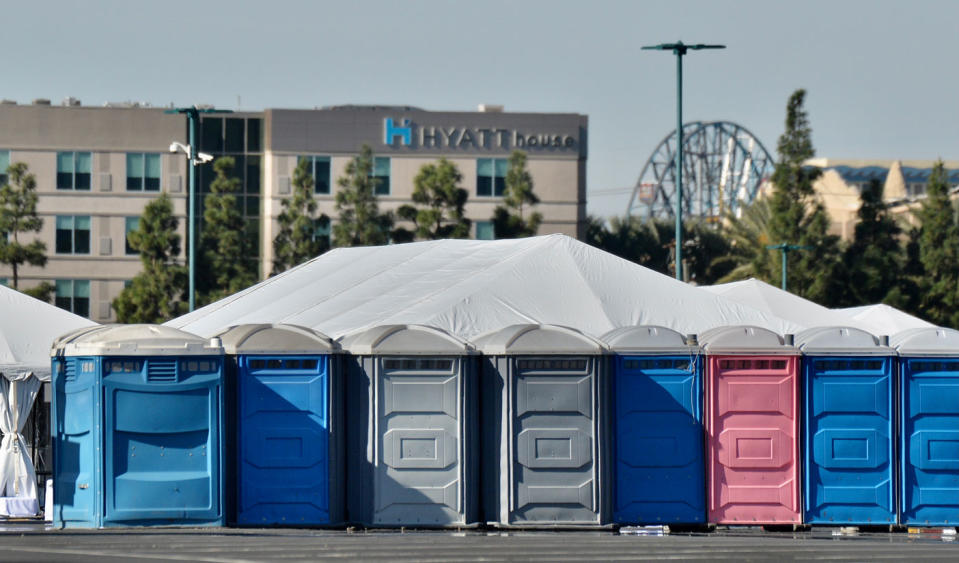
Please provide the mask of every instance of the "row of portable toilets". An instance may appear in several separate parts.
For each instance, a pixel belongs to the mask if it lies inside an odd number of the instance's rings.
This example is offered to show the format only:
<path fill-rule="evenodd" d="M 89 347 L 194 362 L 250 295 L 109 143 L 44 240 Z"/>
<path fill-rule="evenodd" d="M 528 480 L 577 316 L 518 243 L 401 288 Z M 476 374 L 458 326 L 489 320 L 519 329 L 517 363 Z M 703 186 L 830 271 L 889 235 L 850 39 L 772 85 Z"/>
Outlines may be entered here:
<path fill-rule="evenodd" d="M 941 328 L 907 331 L 888 341 L 852 328 L 819 328 L 787 338 L 756 327 L 723 327 L 691 338 L 661 327 L 618 328 L 599 341 L 569 328 L 541 325 L 511 326 L 468 343 L 435 328 L 410 325 L 381 326 L 334 341 L 313 331 L 289 325 L 243 325 L 208 341 L 164 326 L 114 325 L 76 331 L 56 341 L 53 350 L 54 523 L 61 526 L 196 525 L 336 525 L 456 527 L 479 523 L 503 526 L 599 526 L 611 524 L 730 524 L 955 525 L 959 520 L 959 332 Z"/>

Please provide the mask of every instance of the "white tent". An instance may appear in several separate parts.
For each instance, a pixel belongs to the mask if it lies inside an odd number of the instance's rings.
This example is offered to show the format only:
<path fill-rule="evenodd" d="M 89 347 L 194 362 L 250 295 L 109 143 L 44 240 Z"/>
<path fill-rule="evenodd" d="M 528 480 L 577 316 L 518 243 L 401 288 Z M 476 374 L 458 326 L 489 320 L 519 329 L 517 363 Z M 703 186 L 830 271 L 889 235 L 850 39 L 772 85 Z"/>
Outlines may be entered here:
<path fill-rule="evenodd" d="M 833 310 L 837 313 L 847 318 L 875 334 L 880 335 L 893 335 L 905 330 L 917 328 L 928 328 L 936 326 L 933 324 L 884 304 L 870 305 Z"/>
<path fill-rule="evenodd" d="M 50 381 L 50 363 L 49 352 L 53 340 L 62 333 L 96 323 L 30 297 L 12 289 L 0 285 L 0 377 L 0 430 L 4 434 L 0 446 L 0 516 L 32 516 L 38 513 L 38 503 L 35 471 L 22 433 L 42 381 Z"/>
<path fill-rule="evenodd" d="M 288 323 L 309 327 L 335 338 L 380 324 L 422 324 L 444 329 L 466 340 L 514 324 L 555 324 L 573 327 L 596 337 L 621 326 L 655 324 L 688 334 L 730 324 L 757 325 L 780 333 L 793 332 L 801 326 L 706 292 L 607 253 L 561 234 L 512 240 L 440 240 L 388 246 L 336 249 L 232 296 L 170 321 L 168 325 L 208 337 L 242 323 Z"/>

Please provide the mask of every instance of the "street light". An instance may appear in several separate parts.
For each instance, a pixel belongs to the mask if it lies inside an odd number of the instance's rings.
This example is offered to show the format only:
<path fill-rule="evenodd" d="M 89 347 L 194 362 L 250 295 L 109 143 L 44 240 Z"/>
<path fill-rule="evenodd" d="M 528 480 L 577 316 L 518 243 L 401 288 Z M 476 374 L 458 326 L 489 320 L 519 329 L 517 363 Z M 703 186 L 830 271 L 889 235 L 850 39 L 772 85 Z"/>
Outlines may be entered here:
<path fill-rule="evenodd" d="M 787 253 L 791 251 L 800 250 L 806 250 L 813 249 L 813 246 L 805 245 L 791 245 L 786 243 L 782 243 L 777 245 L 767 245 L 766 248 L 772 250 L 780 250 L 782 253 L 782 268 L 781 289 L 785 291 L 787 290 Z"/>
<path fill-rule="evenodd" d="M 177 142 L 172 142 L 169 148 L 170 152 L 177 152 L 181 150 L 186 154 L 190 162 L 188 173 L 189 177 L 188 200 L 188 289 L 189 293 L 188 298 L 189 311 L 192 312 L 195 308 L 195 262 L 196 246 L 195 225 L 196 169 L 197 164 L 208 162 L 214 158 L 208 154 L 194 151 L 193 147 L 197 147 L 196 131 L 200 113 L 230 113 L 232 110 L 223 110 L 193 107 L 171 108 L 163 112 L 167 114 L 186 114 L 188 118 L 188 133 L 189 137 L 187 145 Z"/>
<path fill-rule="evenodd" d="M 682 57 L 690 50 L 717 49 L 724 49 L 726 45 L 711 45 L 701 44 L 687 45 L 679 41 L 674 43 L 647 46 L 643 46 L 641 50 L 652 50 L 671 51 L 676 55 L 677 65 L 677 123 L 676 132 L 677 136 L 676 167 L 675 237 L 676 241 L 676 249 L 675 266 L 676 279 L 682 281 L 682 245 L 681 241 L 682 213 L 683 130 L 682 111 Z"/>

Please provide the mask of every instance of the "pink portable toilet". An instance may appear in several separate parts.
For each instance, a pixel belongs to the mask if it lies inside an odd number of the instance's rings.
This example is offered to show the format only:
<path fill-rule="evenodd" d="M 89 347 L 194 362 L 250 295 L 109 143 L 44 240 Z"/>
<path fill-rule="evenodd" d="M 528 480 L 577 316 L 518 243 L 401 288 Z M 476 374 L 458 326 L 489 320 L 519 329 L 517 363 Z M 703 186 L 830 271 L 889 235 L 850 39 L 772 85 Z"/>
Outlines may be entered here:
<path fill-rule="evenodd" d="M 786 345 L 779 335 L 758 326 L 719 327 L 701 334 L 700 339 L 706 354 L 706 414 L 708 485 L 708 519 L 710 523 L 740 525 L 801 523 L 798 468 L 799 414 L 799 350 L 790 344 Z"/>

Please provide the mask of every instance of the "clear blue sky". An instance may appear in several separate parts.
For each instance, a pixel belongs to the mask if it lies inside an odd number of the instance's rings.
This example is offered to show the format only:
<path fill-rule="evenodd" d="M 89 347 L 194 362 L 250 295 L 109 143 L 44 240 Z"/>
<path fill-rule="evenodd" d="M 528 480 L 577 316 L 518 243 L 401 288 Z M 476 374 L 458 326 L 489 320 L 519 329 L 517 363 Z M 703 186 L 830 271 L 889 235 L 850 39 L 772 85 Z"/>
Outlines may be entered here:
<path fill-rule="evenodd" d="M 571 112 L 589 115 L 588 190 L 592 192 L 633 186 L 647 157 L 675 126 L 675 59 L 671 54 L 640 51 L 642 45 L 676 41 L 727 44 L 727 50 L 694 53 L 685 59 L 685 115 L 688 120 L 731 120 L 748 128 L 773 152 L 782 127 L 786 99 L 795 88 L 805 88 L 817 155 L 834 158 L 959 158 L 959 1 L 663 1 L 342 1 L 75 1 L 48 0 L 43 2 L 7 2 L 3 8 L 1 97 L 27 103 L 34 98 L 78 97 L 86 106 L 126 100 L 146 101 L 156 105 L 206 103 L 232 109 L 303 108 L 340 104 L 408 104 L 434 110 L 473 111 L 479 103 L 503 104 L 508 111 Z M 628 195 L 589 197 L 590 213 L 623 214 Z"/>

